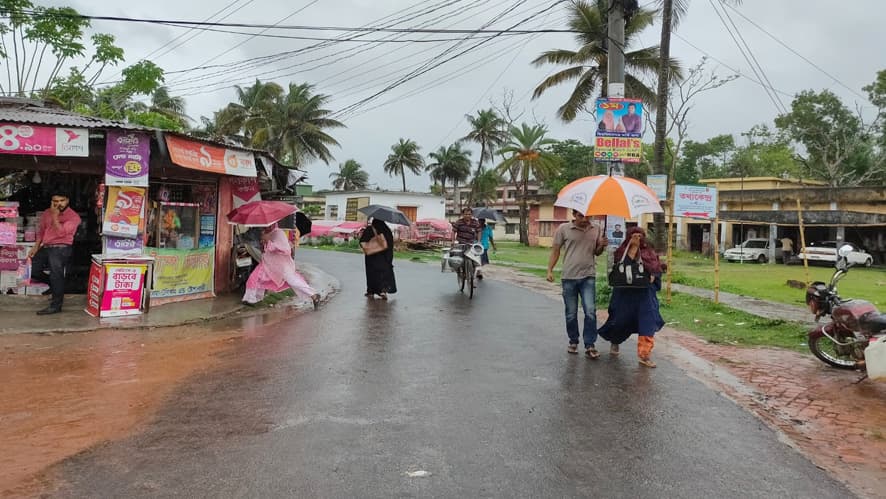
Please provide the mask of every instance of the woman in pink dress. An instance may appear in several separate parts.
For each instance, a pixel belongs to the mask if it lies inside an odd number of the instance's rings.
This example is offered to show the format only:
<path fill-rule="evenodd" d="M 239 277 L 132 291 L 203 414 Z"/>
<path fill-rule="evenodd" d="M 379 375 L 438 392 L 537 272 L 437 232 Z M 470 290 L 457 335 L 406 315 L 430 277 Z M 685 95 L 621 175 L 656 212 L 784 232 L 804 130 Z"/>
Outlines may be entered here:
<path fill-rule="evenodd" d="M 283 231 L 274 224 L 265 229 L 262 235 L 262 239 L 264 246 L 262 260 L 249 277 L 246 283 L 246 291 L 243 298 L 244 303 L 255 304 L 262 300 L 266 290 L 278 292 L 290 287 L 299 295 L 310 297 L 315 308 L 319 306 L 320 296 L 305 280 L 297 271 L 292 256 L 292 247 Z"/>

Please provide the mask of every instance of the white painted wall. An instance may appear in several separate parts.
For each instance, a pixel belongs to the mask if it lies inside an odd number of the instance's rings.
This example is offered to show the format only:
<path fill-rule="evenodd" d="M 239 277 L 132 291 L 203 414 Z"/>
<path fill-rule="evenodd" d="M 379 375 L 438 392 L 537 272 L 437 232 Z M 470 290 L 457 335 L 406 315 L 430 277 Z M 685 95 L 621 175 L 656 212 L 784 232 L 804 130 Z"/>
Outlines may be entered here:
<path fill-rule="evenodd" d="M 429 218 L 445 219 L 445 201 L 443 197 L 429 194 L 402 192 L 376 191 L 352 191 L 348 192 L 326 193 L 326 205 L 324 215 L 327 220 L 344 221 L 345 217 L 348 199 L 369 197 L 369 204 L 378 204 L 392 207 L 403 206 L 417 207 L 417 220 Z M 333 215 L 333 206 L 337 207 L 337 214 Z"/>

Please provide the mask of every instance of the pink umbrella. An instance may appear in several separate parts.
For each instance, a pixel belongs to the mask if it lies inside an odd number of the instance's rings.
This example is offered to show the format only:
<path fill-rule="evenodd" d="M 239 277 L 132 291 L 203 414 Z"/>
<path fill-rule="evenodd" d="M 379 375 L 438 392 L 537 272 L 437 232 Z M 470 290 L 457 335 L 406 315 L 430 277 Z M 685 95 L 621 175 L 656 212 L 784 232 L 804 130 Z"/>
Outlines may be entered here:
<path fill-rule="evenodd" d="M 256 227 L 266 227 L 276 222 L 297 211 L 297 206 L 279 201 L 264 201 L 260 200 L 247 203 L 233 210 L 227 214 L 229 223 Z"/>

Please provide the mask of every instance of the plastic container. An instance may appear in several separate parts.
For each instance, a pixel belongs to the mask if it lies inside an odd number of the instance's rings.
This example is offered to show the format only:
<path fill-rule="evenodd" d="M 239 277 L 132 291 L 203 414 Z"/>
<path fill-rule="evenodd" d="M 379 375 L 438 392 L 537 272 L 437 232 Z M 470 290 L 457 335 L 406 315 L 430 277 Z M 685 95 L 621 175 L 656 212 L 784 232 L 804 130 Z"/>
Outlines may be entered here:
<path fill-rule="evenodd" d="M 886 381 L 886 336 L 882 336 L 876 341 L 870 343 L 864 352 L 867 373 L 870 379 L 878 381 Z"/>

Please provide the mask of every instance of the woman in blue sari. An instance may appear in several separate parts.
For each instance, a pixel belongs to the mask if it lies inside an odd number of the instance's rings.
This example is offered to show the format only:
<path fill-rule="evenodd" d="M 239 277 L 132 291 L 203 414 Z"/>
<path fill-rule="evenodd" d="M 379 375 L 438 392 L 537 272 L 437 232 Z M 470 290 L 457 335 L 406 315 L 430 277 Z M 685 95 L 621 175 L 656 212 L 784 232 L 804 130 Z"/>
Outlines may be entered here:
<path fill-rule="evenodd" d="M 599 336 L 611 342 L 611 354 L 618 355 L 620 345 L 633 334 L 638 334 L 638 356 L 640 365 L 652 368 L 657 366 L 651 359 L 651 353 L 654 346 L 654 334 L 663 327 L 664 323 L 659 311 L 659 302 L 656 294 L 661 288 L 661 278 L 662 266 L 658 255 L 646 239 L 645 231 L 637 226 L 627 230 L 627 239 L 616 249 L 614 256 L 615 262 L 620 262 L 623 256 L 626 265 L 641 262 L 650 275 L 648 286 L 642 287 L 614 287 L 608 310 L 609 316 L 606 322 L 598 331 Z"/>

